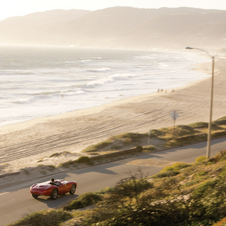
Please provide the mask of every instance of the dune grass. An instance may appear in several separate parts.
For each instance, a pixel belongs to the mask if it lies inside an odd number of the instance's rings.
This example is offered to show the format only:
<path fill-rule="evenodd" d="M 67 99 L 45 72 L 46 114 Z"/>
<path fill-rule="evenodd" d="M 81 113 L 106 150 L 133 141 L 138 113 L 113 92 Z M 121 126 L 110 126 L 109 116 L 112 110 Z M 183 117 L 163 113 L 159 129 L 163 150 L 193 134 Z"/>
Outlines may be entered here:
<path fill-rule="evenodd" d="M 205 141 L 207 140 L 208 128 L 208 122 L 197 122 L 189 125 L 179 125 L 172 127 L 151 130 L 151 134 L 150 139 L 154 138 L 164 143 L 164 148 L 170 148 L 175 147 L 182 146 L 195 143 Z M 144 146 L 143 149 L 145 151 L 152 151 L 162 149 L 163 147 L 156 147 L 150 143 L 149 149 L 147 146 L 148 133 L 125 133 L 113 136 L 106 140 L 97 144 L 88 147 L 81 151 L 87 153 L 91 153 L 107 151 L 125 150 L 127 147 L 138 146 Z M 215 120 L 212 124 L 212 137 L 215 138 L 223 136 L 226 136 L 226 116 Z M 142 144 L 146 142 L 145 146 Z"/>
<path fill-rule="evenodd" d="M 72 218 L 72 214 L 61 209 L 49 209 L 51 210 L 46 210 L 38 211 L 28 215 L 22 219 L 15 223 L 7 225 L 10 226 L 50 226 L 54 225 L 57 226 L 61 223 Z"/>

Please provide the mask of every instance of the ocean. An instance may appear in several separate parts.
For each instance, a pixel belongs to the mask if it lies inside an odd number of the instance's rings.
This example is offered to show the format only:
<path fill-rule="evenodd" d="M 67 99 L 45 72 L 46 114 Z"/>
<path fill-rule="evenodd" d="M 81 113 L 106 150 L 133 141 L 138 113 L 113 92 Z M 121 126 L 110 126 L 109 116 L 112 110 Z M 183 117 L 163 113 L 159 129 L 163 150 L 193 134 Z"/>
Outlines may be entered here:
<path fill-rule="evenodd" d="M 116 50 L 83 49 L 56 47 L 16 47 L 2 46 L 0 57 L 0 126 L 8 125 L 25 121 L 40 117 L 56 115 L 62 113 L 98 106 L 133 96 L 155 92 L 159 89 L 169 90 L 183 86 L 189 83 L 208 76 L 206 74 L 192 70 L 196 64 L 206 62 L 207 60 L 191 52 L 153 51 Z"/>

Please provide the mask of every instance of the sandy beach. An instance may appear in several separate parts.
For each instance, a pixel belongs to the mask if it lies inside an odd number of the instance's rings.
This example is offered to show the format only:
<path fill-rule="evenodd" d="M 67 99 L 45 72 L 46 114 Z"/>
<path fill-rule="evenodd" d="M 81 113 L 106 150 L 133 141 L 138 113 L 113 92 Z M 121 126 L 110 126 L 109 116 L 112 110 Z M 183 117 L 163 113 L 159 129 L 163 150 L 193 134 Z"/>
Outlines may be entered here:
<path fill-rule="evenodd" d="M 179 113 L 179 117 L 176 121 L 176 125 L 182 125 L 202 121 L 208 122 L 209 118 L 210 98 L 210 76 L 206 79 L 189 84 L 185 87 L 178 88 L 173 90 L 166 90 L 159 92 L 129 98 L 99 107 L 71 112 L 55 116 L 35 119 L 27 122 L 11 125 L 0 128 L 0 174 L 7 172 L 14 172 L 21 168 L 36 166 L 39 159 L 50 155 L 57 152 L 67 151 L 72 153 L 77 157 L 81 151 L 88 146 L 102 141 L 114 135 L 129 132 L 138 132 L 142 133 L 146 132 L 150 129 L 155 129 L 173 126 L 173 121 L 170 114 L 175 110 Z M 213 116 L 213 120 L 226 115 L 226 59 L 216 59 L 215 66 L 214 95 Z M 211 74 L 211 62 L 196 66 L 196 70 Z M 53 164 L 58 164 L 62 161 L 67 161 L 66 157 L 61 159 L 51 160 Z"/>

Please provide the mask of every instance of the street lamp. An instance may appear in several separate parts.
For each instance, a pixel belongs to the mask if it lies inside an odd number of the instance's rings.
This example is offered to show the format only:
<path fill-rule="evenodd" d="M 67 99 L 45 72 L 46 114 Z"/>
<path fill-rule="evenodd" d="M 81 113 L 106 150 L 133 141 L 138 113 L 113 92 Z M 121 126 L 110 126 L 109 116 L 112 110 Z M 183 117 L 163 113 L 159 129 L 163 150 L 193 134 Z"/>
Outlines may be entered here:
<path fill-rule="evenodd" d="M 208 133 L 207 146 L 207 150 L 206 157 L 209 158 L 210 158 L 211 141 L 211 132 L 212 116 L 213 100 L 213 92 L 214 76 L 214 56 L 211 55 L 206 51 L 202 49 L 198 48 L 190 47 L 186 47 L 186 49 L 195 49 L 205 52 L 210 58 L 211 56 L 212 62 L 212 74 L 211 85 L 211 89 L 210 106 L 210 111 L 209 120 Z"/>

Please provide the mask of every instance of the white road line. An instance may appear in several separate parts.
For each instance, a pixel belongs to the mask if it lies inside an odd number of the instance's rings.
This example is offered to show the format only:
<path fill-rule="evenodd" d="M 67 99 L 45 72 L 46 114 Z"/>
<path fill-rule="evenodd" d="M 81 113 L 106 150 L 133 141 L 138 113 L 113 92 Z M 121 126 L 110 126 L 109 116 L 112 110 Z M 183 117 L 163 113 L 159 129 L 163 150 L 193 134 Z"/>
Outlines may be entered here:
<path fill-rule="evenodd" d="M 5 193 L 0 193 L 0 196 L 3 195 L 10 193 L 8 192 L 3 192 Z"/>

